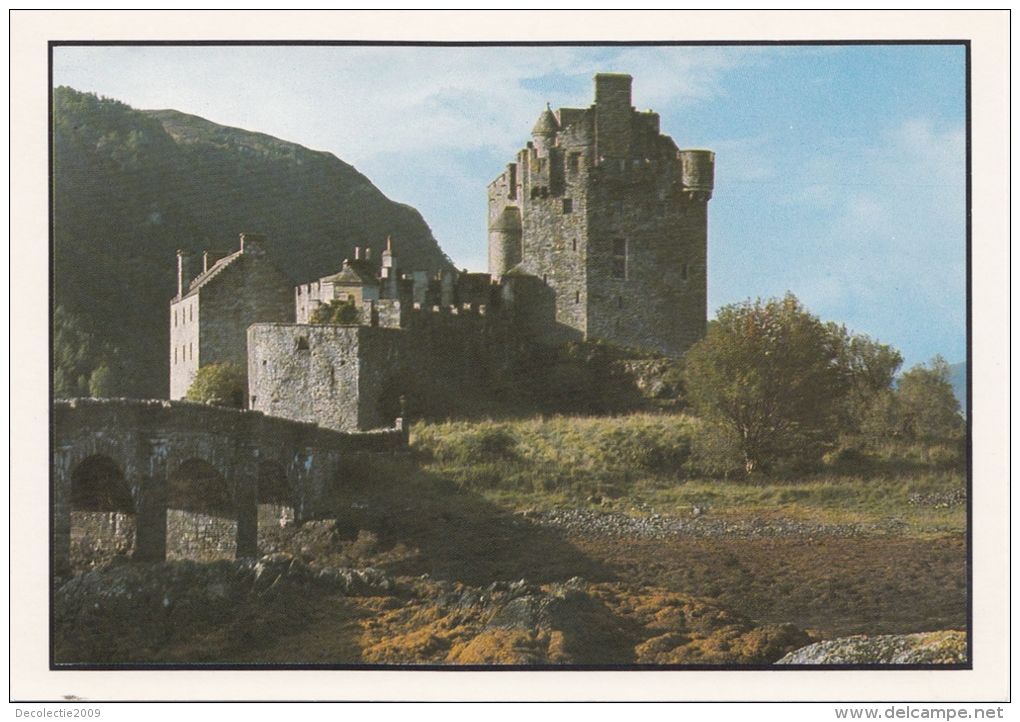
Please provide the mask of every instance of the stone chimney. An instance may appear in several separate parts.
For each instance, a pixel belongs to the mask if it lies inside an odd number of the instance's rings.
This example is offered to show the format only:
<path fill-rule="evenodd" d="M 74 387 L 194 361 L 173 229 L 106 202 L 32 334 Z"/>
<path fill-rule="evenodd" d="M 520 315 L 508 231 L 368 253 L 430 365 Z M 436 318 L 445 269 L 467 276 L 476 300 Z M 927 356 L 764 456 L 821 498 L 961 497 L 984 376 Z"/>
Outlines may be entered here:
<path fill-rule="evenodd" d="M 192 256 L 190 252 L 182 250 L 177 251 L 178 266 L 177 297 L 180 298 L 187 292 L 189 284 L 194 277 L 192 270 Z"/>
<path fill-rule="evenodd" d="M 246 254 L 255 254 L 260 255 L 265 253 L 267 242 L 266 236 L 261 234 L 243 233 L 240 236 L 240 250 Z"/>

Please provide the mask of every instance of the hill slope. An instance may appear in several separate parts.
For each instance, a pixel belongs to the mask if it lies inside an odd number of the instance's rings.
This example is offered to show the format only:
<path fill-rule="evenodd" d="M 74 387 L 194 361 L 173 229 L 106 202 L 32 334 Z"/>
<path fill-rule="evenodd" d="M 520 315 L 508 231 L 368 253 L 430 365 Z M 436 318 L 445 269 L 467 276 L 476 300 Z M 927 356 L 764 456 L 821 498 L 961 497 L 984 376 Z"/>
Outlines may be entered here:
<path fill-rule="evenodd" d="M 88 374 L 99 362 L 99 348 L 107 365 L 114 367 L 112 393 L 144 397 L 166 397 L 168 389 L 168 302 L 176 291 L 175 250 L 234 250 L 241 231 L 267 233 L 270 257 L 298 284 L 336 271 L 355 246 L 370 247 L 378 258 L 390 234 L 404 268 L 430 271 L 452 267 L 417 210 L 389 200 L 362 174 L 334 156 L 261 134 L 227 127 L 172 110 L 140 111 L 116 101 L 62 87 L 53 92 L 53 300 L 80 337 L 91 338 L 91 349 L 74 379 L 55 391 L 59 394 L 88 393 Z"/>

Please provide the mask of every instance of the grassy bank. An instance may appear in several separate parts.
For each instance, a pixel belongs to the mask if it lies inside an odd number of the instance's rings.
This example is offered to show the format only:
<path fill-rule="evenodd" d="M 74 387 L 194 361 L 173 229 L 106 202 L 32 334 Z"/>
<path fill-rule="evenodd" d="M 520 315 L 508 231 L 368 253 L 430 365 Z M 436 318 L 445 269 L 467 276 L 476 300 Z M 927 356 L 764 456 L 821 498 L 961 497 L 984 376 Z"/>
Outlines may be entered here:
<path fill-rule="evenodd" d="M 807 522 L 881 524 L 897 519 L 905 533 L 927 536 L 962 532 L 966 526 L 965 474 L 945 466 L 945 449 L 891 446 L 870 453 L 832 454 L 823 468 L 803 476 L 783 478 L 748 477 L 720 444 L 726 444 L 694 418 L 680 415 L 638 414 L 617 418 L 558 417 L 547 419 L 419 424 L 412 428 L 412 444 L 425 472 L 450 481 L 493 502 L 516 509 L 589 506 L 635 514 L 691 515 L 694 511 L 724 518 L 788 518 Z"/>

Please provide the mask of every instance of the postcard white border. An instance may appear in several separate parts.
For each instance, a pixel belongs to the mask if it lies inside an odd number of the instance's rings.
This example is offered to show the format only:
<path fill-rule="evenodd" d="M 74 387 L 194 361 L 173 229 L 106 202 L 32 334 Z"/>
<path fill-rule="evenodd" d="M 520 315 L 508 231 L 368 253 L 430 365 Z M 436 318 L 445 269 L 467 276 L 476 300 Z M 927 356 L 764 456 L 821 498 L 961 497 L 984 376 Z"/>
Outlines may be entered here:
<path fill-rule="evenodd" d="M 11 407 L 10 694 L 11 700 L 61 700 L 67 695 L 94 700 L 643 700 L 789 701 L 1002 700 L 1009 699 L 1009 480 L 1008 409 L 1003 390 L 1009 388 L 1008 310 L 1008 11 L 612 11 L 417 11 L 10 11 L 11 96 Z M 974 566 L 974 669 L 970 671 L 479 672 L 309 671 L 239 672 L 218 671 L 54 672 L 48 669 L 48 499 L 47 198 L 47 43 L 52 40 L 375 40 L 588 41 L 968 39 L 972 42 L 973 246 Z"/>

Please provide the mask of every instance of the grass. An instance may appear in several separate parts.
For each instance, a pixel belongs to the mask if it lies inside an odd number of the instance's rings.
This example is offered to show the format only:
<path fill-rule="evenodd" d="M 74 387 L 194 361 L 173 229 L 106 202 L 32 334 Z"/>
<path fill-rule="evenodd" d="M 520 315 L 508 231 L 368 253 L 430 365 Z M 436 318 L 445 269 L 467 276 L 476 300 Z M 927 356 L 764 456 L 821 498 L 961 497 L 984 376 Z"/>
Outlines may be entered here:
<path fill-rule="evenodd" d="M 883 524 L 895 519 L 909 533 L 924 536 L 963 532 L 966 523 L 965 474 L 946 469 L 939 452 L 915 447 L 888 447 L 865 456 L 858 453 L 858 473 L 847 473 L 846 467 L 833 463 L 812 474 L 776 479 L 748 477 L 735 465 L 720 461 L 718 451 L 697 419 L 681 415 L 638 414 L 621 417 L 560 417 L 514 421 L 452 422 L 414 425 L 411 441 L 425 472 L 445 479 L 492 502 L 515 509 L 590 506 L 633 514 L 690 515 L 695 506 L 717 518 L 782 518 L 815 523 Z"/>

